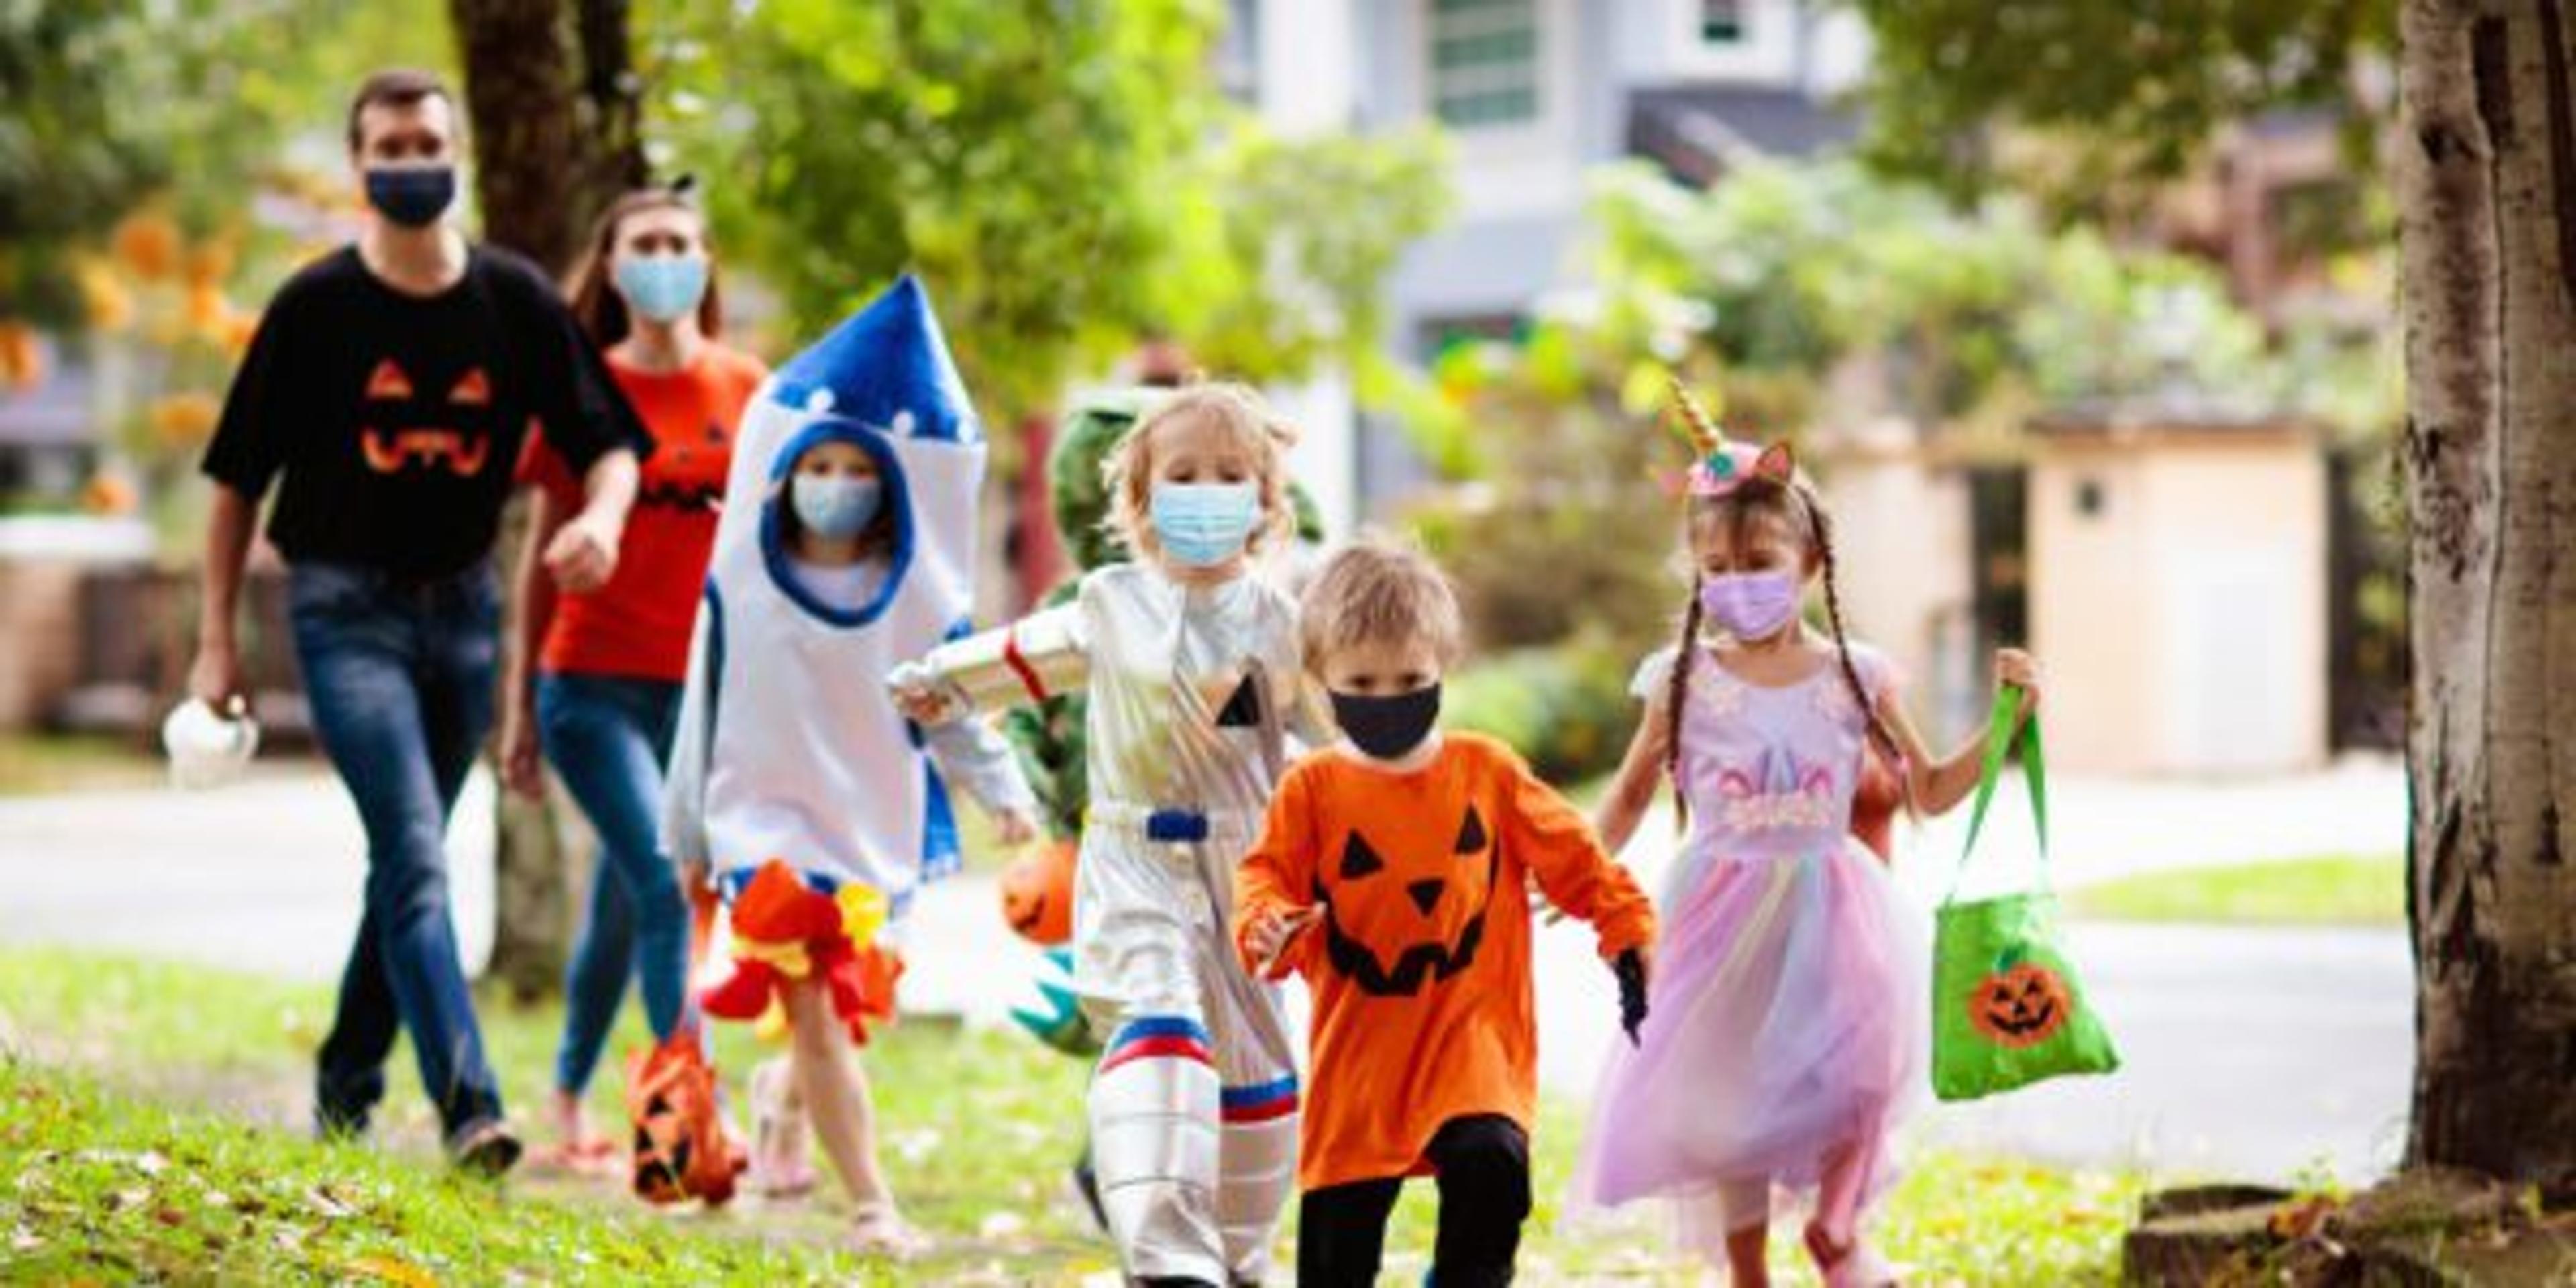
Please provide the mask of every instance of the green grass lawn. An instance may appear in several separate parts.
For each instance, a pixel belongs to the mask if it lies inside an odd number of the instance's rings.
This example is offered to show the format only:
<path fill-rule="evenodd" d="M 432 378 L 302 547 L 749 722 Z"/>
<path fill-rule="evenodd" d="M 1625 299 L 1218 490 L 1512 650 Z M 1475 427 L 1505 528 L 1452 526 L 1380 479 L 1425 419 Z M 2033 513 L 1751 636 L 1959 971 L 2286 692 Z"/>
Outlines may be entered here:
<path fill-rule="evenodd" d="M 2181 922 L 2248 925 L 2303 925 L 2402 926 L 2405 896 L 2402 856 L 2335 856 L 2149 874 L 2071 890 L 2066 896 L 2072 912 L 2096 919 L 2137 922 Z"/>
<path fill-rule="evenodd" d="M 41 794 L 104 787 L 138 787 L 163 781 L 162 760 L 129 738 L 16 731 L 0 733 L 0 796 Z"/>
<path fill-rule="evenodd" d="M 327 1017 L 328 990 L 197 968 L 36 950 L 0 949 L 0 1040 L 21 1054 L 0 1063 L 0 1175 L 22 1178 L 0 1188 L 0 1281 L 163 1280 L 694 1282 L 1080 1283 L 1113 1271 L 1113 1259 L 1072 1203 L 1063 1176 L 1077 1145 L 1085 1068 L 1016 1035 L 919 1022 L 899 1026 L 868 1050 L 896 1191 L 940 1247 L 929 1261 L 894 1268 L 837 1254 L 832 1205 L 674 1214 L 649 1212 L 606 1185 L 516 1177 L 501 1187 L 451 1178 L 436 1165 L 432 1124 L 406 1057 L 398 1056 L 380 1147 L 313 1145 L 301 1134 L 311 1050 Z M 2001 1285 L 2112 1283 L 2118 1242 L 2141 1180 L 1933 1154 L 1914 1159 L 1880 1236 L 1891 1255 L 1917 1268 L 1917 1282 Z M 1570 1227 L 1558 1222 L 1583 1124 L 1580 1106 L 1554 1102 L 1544 1112 L 1534 1162 L 1539 1205 L 1521 1258 L 1525 1282 L 1694 1283 L 1693 1267 L 1667 1250 L 1653 1213 Z M 487 1003 L 483 1015 L 493 1058 L 521 1115 L 541 1104 L 559 1012 Z M 1432 1235 L 1432 1190 L 1411 1186 L 1389 1235 L 1388 1283 L 1419 1283 Z M 719 1065 L 736 1084 L 760 1050 L 734 1025 L 720 1031 Z M 602 1077 L 593 1097 L 604 1122 L 616 1121 L 614 1077 Z M 617 1048 L 645 1040 L 631 1006 Z M 1782 1231 L 1774 1264 L 1794 1265 L 1793 1231 Z"/>

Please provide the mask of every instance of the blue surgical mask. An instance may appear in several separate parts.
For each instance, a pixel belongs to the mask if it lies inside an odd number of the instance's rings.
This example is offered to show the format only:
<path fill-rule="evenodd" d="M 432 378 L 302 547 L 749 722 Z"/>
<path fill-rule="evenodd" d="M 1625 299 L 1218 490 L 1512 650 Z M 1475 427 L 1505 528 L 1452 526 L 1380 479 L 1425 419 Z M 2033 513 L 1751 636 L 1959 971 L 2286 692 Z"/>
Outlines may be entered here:
<path fill-rule="evenodd" d="M 708 261 L 701 252 L 678 254 L 623 255 L 614 262 L 614 280 L 627 305 L 640 316 L 666 325 L 694 313 L 703 297 L 708 279 Z"/>
<path fill-rule="evenodd" d="M 1173 562 L 1188 567 L 1212 567 L 1242 554 L 1259 519 L 1259 492 L 1252 483 L 1198 484 L 1155 482 L 1150 491 L 1150 519 L 1162 549 Z"/>
<path fill-rule="evenodd" d="M 423 167 L 395 167 L 366 169 L 364 176 L 366 194 L 370 204 L 388 220 L 405 228 L 425 228 L 437 222 L 454 201 L 458 178 L 454 166 L 439 165 Z"/>
<path fill-rule="evenodd" d="M 790 499 L 796 518 L 808 531 L 825 540 L 843 541 L 858 537 L 875 520 L 882 506 L 883 490 L 881 480 L 873 478 L 798 473 L 791 478 Z"/>

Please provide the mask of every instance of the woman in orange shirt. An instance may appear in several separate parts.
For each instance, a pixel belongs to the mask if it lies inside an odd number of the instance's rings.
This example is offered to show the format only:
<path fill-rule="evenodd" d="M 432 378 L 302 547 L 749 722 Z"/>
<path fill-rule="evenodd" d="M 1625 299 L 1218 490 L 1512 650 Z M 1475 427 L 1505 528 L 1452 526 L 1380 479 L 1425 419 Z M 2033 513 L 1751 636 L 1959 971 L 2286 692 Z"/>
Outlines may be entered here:
<path fill-rule="evenodd" d="M 638 978 L 656 1039 L 669 1039 L 687 1012 L 688 917 L 679 875 L 658 845 L 659 804 L 690 643 L 739 418 L 768 371 L 757 358 L 720 343 L 721 308 L 703 216 L 680 187 L 632 191 L 604 212 L 570 284 L 573 308 L 653 438 L 613 578 L 595 593 L 558 597 L 541 567 L 546 541 L 578 500 L 569 471 L 542 439 L 531 437 L 520 465 L 522 480 L 535 484 L 535 506 L 517 574 L 518 614 L 505 679 L 504 768 L 511 787 L 532 796 L 541 790 L 540 747 L 601 838 L 588 913 L 568 969 L 566 1024 L 558 1055 L 553 1106 L 565 1162 L 587 1169 L 612 1167 L 618 1145 L 589 1131 L 580 1104 L 632 975 Z"/>

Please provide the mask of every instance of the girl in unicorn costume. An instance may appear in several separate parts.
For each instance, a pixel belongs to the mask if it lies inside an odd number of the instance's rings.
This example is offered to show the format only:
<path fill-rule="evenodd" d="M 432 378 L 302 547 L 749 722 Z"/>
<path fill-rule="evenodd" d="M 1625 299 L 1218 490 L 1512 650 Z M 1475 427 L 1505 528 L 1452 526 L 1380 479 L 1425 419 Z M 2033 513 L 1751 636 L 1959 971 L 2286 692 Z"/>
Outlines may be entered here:
<path fill-rule="evenodd" d="M 1289 733 L 1318 746 L 1331 735 L 1301 677 L 1295 606 L 1254 569 L 1253 559 L 1291 535 L 1283 433 L 1248 389 L 1210 384 L 1173 393 L 1121 439 L 1107 470 L 1113 529 L 1136 559 L 1087 573 L 1073 601 L 992 633 L 950 643 L 889 678 L 908 711 L 929 721 L 1085 691 L 1089 801 L 1074 885 L 1075 984 L 1094 1028 L 1108 1039 L 1088 1099 L 1099 1195 L 1128 1277 L 1144 1284 L 1220 1285 L 1261 1280 L 1281 1205 L 1294 1178 L 1298 1112 L 1295 1047 L 1275 986 L 1252 979 L 1235 957 L 1228 928 L 1235 870 L 1289 761 Z"/>
<path fill-rule="evenodd" d="M 1006 840 L 1034 835 L 1033 797 L 1006 743 L 987 725 L 967 721 L 925 731 L 904 719 L 880 682 L 895 664 L 967 631 L 975 556 L 976 502 L 987 455 L 979 426 L 920 284 L 910 276 L 775 373 L 748 405 L 735 447 L 678 723 L 665 820 L 667 851 L 685 865 L 705 865 L 731 909 L 733 974 L 704 993 L 705 1009 L 721 1018 L 755 1019 L 781 1004 L 795 1038 L 791 1060 L 754 1076 L 754 1100 L 764 1136 L 754 1184 L 796 1189 L 807 1113 L 857 1206 L 860 1245 L 901 1252 L 919 1243 L 897 1214 L 878 1163 L 865 1077 L 847 1049 L 894 1012 L 895 934 L 919 885 L 955 869 L 960 855 L 947 784 L 953 779 L 999 819 Z"/>

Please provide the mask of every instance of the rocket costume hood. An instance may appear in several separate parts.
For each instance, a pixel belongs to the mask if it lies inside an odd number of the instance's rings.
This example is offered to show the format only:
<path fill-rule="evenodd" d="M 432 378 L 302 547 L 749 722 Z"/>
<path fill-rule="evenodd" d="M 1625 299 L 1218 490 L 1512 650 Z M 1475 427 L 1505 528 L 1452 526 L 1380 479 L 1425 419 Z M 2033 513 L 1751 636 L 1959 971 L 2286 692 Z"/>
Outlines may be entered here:
<path fill-rule="evenodd" d="M 729 889 L 771 858 L 832 882 L 862 881 L 887 895 L 898 914 L 915 886 L 955 868 L 958 846 L 949 794 L 917 731 L 889 702 L 882 679 L 894 666 L 965 630 L 971 605 L 978 495 L 987 455 L 982 431 L 920 282 L 907 274 L 866 308 L 777 370 L 750 402 L 738 437 L 696 632 L 671 769 L 664 840 L 675 858 L 708 860 Z M 799 576 L 785 544 L 789 477 L 800 453 L 826 440 L 852 443 L 873 459 L 883 482 L 883 511 L 893 530 L 881 582 L 866 602 L 826 603 Z"/>

